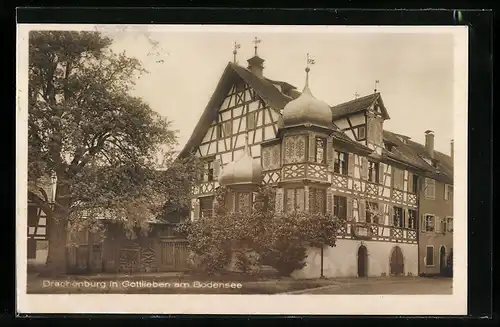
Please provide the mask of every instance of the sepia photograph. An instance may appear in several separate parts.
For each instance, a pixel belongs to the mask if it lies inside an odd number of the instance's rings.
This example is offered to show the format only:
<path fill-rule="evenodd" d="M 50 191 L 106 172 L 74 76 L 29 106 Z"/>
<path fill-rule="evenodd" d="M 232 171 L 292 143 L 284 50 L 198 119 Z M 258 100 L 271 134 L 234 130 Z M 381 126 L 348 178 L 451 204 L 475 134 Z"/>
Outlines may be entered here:
<path fill-rule="evenodd" d="M 466 313 L 466 268 L 467 30 L 461 27 L 365 27 L 158 25 L 42 25 L 18 25 L 17 138 L 17 297 L 27 312 L 113 312 L 190 313 L 241 313 L 256 312 L 284 314 L 313 309 L 313 303 L 323 302 L 319 313 L 354 314 L 352 303 L 361 301 L 372 308 L 357 314 L 429 312 L 448 314 Z M 145 308 L 161 294 L 176 304 Z M 207 295 L 217 296 L 226 304 L 222 310 Z M 138 299 L 121 307 L 122 294 Z M 341 301 L 343 306 L 328 309 Z"/>

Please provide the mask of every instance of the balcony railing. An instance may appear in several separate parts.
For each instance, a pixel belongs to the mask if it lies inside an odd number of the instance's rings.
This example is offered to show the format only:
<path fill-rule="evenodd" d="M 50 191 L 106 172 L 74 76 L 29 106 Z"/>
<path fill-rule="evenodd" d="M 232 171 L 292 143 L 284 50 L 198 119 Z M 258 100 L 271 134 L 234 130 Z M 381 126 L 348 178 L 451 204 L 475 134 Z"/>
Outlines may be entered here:
<path fill-rule="evenodd" d="M 417 243 L 417 232 L 415 229 L 403 228 L 392 226 L 368 223 L 352 222 L 343 220 L 339 223 L 338 234 L 338 238 L 348 238 L 379 241 L 399 242 L 408 243 Z"/>

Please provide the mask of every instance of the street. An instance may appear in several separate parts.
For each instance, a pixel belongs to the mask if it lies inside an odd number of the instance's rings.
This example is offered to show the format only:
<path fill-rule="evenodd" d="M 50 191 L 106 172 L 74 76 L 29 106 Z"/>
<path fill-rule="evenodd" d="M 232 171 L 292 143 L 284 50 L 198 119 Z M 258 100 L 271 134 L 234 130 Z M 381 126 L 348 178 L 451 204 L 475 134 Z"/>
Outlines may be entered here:
<path fill-rule="evenodd" d="M 367 278 L 359 279 L 355 278 L 345 279 L 339 279 L 334 285 L 297 292 L 293 294 L 382 294 L 444 294 L 452 294 L 452 278 L 434 278 L 412 277 L 402 277 L 400 278 Z"/>

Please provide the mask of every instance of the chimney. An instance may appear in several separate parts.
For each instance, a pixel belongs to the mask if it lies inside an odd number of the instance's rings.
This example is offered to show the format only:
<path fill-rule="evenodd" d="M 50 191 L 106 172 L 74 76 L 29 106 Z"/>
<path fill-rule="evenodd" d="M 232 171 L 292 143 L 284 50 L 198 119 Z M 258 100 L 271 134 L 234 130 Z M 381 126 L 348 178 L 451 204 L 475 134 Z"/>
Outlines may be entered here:
<path fill-rule="evenodd" d="M 264 67 L 263 64 L 264 60 L 258 56 L 256 54 L 255 56 L 247 60 L 248 64 L 248 66 L 247 68 L 255 75 L 261 78 L 263 77 L 263 71 Z"/>
<path fill-rule="evenodd" d="M 450 143 L 450 155 L 453 161 L 454 153 L 454 140 L 452 139 Z"/>
<path fill-rule="evenodd" d="M 428 131 L 425 131 L 425 147 L 427 151 L 430 158 L 434 158 L 434 132 L 430 130 L 426 130 Z"/>

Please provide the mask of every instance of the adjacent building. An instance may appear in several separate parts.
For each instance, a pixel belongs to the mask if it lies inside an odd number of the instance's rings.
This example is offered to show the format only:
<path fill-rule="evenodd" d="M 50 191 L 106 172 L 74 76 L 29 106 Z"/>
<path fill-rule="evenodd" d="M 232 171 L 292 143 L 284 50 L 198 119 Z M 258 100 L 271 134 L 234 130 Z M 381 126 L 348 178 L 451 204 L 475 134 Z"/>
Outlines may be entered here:
<path fill-rule="evenodd" d="M 213 95 L 194 130 L 181 155 L 194 152 L 205 161 L 205 172 L 201 183 L 193 189 L 191 220 L 213 213 L 214 192 L 220 184 L 232 189 L 232 200 L 225 204 L 236 210 L 252 201 L 252 186 L 267 184 L 276 189 L 276 211 L 301 210 L 334 214 L 342 220 L 336 247 L 325 249 L 323 255 L 323 275 L 327 277 L 354 276 L 411 275 L 434 272 L 434 267 L 441 267 L 437 254 L 443 245 L 447 256 L 451 251 L 451 212 L 436 201 L 441 183 L 448 202 L 442 202 L 451 208 L 452 163 L 450 157 L 433 150 L 430 137 L 426 147 L 411 141 L 408 137 L 384 130 L 384 121 L 391 118 L 379 91 L 333 107 L 314 97 L 308 82 L 310 68 L 306 67 L 305 84 L 302 93 L 289 83 L 268 78 L 264 74 L 263 60 L 256 53 L 245 68 L 231 61 L 226 67 Z M 320 273 L 320 250 L 310 249 L 306 267 L 294 273 L 296 278 L 318 277 Z M 427 225 L 430 215 L 435 218 L 431 224 L 446 222 L 446 234 Z M 421 200 L 432 189 L 423 187 L 435 180 L 435 202 L 428 198 Z M 426 256 L 433 248 L 432 258 Z"/>

